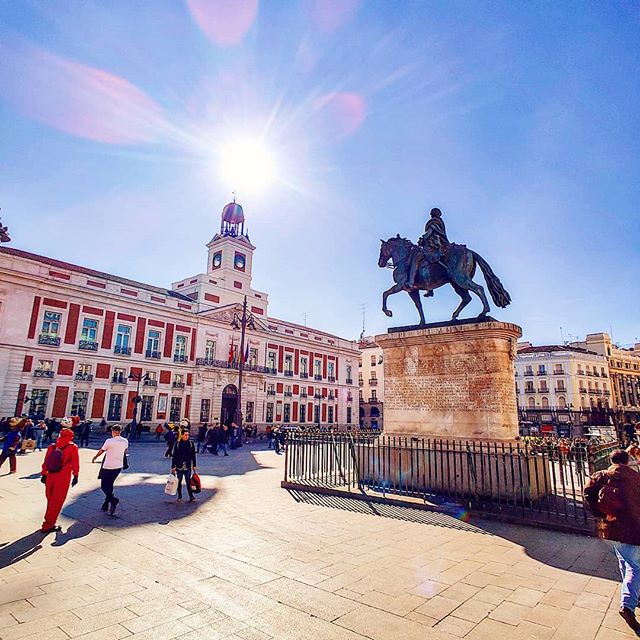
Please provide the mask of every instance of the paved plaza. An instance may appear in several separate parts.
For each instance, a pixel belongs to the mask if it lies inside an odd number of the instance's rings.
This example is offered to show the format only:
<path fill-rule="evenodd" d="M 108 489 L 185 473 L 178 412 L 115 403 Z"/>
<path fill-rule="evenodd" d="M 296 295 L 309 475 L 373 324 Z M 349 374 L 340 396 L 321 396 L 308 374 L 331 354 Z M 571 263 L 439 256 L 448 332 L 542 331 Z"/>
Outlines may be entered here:
<path fill-rule="evenodd" d="M 101 512 L 96 465 L 90 465 L 92 450 L 82 450 L 80 484 L 71 490 L 61 521 L 63 532 L 43 538 L 38 532 L 44 511 L 43 488 L 39 481 L 40 452 L 18 458 L 18 474 L 9 476 L 5 465 L 0 478 L 0 511 L 2 518 L 0 541 L 0 636 L 1 640 L 81 638 L 87 640 L 184 638 L 190 640 L 225 638 L 230 640 L 305 639 L 450 639 L 617 640 L 632 635 L 617 614 L 618 594 L 615 565 L 605 544 L 599 540 L 484 521 L 470 524 L 436 514 L 336 498 L 290 493 L 279 487 L 284 459 L 260 444 L 246 446 L 227 457 L 198 456 L 204 490 L 196 504 L 177 503 L 162 492 L 168 467 L 162 443 L 133 443 L 130 470 L 118 480 L 116 494 L 122 499 L 115 519 Z"/>

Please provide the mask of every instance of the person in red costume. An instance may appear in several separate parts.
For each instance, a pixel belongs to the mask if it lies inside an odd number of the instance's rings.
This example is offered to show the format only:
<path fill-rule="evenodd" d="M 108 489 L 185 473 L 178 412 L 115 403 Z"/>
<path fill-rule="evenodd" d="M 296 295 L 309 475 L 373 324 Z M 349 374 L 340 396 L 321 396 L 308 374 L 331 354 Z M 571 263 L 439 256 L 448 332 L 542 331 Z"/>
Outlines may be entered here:
<path fill-rule="evenodd" d="M 41 480 L 45 485 L 45 493 L 47 500 L 47 507 L 41 531 L 47 533 L 60 530 L 56 523 L 65 500 L 70 486 L 74 486 L 78 483 L 79 469 L 79 460 L 78 447 L 73 442 L 74 433 L 72 429 L 72 421 L 68 418 L 63 418 L 61 422 L 61 430 L 56 442 L 48 447 L 42 467 L 42 475 Z"/>

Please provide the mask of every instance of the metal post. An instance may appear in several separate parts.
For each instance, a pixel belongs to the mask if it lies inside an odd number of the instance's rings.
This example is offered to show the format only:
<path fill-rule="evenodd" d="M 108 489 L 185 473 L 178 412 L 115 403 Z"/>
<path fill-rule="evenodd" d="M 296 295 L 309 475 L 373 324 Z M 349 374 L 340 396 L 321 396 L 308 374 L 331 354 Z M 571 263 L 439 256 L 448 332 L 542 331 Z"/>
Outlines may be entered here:
<path fill-rule="evenodd" d="M 244 368 L 245 336 L 247 321 L 247 297 L 245 294 L 243 302 L 243 309 L 241 321 L 241 331 L 240 354 L 238 372 L 238 401 L 234 418 L 234 421 L 241 429 L 242 425 L 243 416 L 242 409 L 242 381 Z"/>

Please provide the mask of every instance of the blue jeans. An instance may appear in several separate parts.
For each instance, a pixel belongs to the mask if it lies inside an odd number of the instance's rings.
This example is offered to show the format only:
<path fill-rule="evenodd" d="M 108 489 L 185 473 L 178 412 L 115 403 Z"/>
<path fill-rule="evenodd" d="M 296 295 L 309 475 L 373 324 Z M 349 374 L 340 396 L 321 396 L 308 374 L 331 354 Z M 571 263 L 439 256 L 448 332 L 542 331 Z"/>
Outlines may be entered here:
<path fill-rule="evenodd" d="M 640 594 L 640 546 L 613 541 L 611 542 L 618 560 L 622 581 L 620 606 L 634 611 L 638 605 Z"/>
<path fill-rule="evenodd" d="M 36 443 L 36 447 L 40 452 L 42 449 L 43 438 L 44 432 L 42 431 L 37 430 L 35 433 Z"/>

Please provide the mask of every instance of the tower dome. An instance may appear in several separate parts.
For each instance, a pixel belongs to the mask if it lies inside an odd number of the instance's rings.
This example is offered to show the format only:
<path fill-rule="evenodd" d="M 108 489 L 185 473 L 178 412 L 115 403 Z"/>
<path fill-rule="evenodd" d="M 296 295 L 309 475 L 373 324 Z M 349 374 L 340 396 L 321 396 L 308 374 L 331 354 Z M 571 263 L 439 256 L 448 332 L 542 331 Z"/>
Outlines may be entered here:
<path fill-rule="evenodd" d="M 235 200 L 229 203 L 223 208 L 221 218 L 221 234 L 229 236 L 239 236 L 244 235 L 244 222 L 245 220 L 242 206 L 235 202 Z"/>

